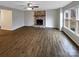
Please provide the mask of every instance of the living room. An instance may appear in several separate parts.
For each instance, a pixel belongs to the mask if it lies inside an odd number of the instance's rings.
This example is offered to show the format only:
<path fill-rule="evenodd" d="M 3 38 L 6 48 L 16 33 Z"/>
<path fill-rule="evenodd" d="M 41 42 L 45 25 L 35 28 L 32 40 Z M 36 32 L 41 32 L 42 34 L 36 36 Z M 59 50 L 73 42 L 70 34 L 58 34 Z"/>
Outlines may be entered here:
<path fill-rule="evenodd" d="M 79 1 L 0 1 L 0 29 L 1 27 L 0 34 L 0 50 L 0 54 L 1 58 L 3 56 L 9 57 L 7 56 L 14 57 L 12 56 L 24 57 L 22 56 L 29 57 L 60 57 L 77 57 L 75 56 L 79 57 L 79 48 L 78 50 L 79 42 L 79 24 L 78 20 L 79 16 Z"/>

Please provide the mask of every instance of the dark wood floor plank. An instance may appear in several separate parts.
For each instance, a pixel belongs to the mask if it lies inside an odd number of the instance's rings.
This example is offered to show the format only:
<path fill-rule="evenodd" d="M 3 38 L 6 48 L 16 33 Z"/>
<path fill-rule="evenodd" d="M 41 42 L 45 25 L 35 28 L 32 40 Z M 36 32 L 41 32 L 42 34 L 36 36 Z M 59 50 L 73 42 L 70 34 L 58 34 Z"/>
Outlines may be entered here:
<path fill-rule="evenodd" d="M 9 57 L 16 56 L 14 57 L 19 56 L 23 56 L 21 57 L 25 56 L 34 57 L 36 56 L 37 58 L 37 56 L 42 57 L 54 57 L 52 56 L 57 57 L 55 56 L 59 57 L 58 56 L 64 57 L 73 56 L 79 56 L 79 48 L 74 44 L 73 43 L 68 37 L 58 30 L 54 29 L 49 29 L 39 28 L 27 27 L 23 27 L 21 28 L 20 28 L 14 31 L 10 31 L 0 30 L 0 56 L 8 56 L 6 57 L 11 56 Z"/>

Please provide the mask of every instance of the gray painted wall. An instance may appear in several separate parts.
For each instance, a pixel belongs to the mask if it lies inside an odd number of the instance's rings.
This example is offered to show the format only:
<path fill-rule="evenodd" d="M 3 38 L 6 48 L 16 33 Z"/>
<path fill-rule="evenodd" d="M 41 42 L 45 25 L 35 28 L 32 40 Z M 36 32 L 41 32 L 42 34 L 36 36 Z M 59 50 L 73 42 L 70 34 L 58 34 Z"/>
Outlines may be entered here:
<path fill-rule="evenodd" d="M 58 13 L 59 15 L 58 10 L 46 10 L 46 27 L 58 28 L 59 22 L 58 15 Z M 33 11 L 25 11 L 24 14 L 24 26 L 34 26 L 34 22 Z"/>
<path fill-rule="evenodd" d="M 24 26 L 24 11 L 16 10 L 12 10 L 12 30 L 14 30 L 23 26 Z"/>
<path fill-rule="evenodd" d="M 56 9 L 54 10 L 47 10 L 46 13 L 46 27 L 58 28 L 58 24 L 59 20 L 57 16 L 57 14 L 58 14 Z"/>
<path fill-rule="evenodd" d="M 25 11 L 24 14 L 24 26 L 33 26 L 34 24 L 34 20 L 33 13 L 34 15 L 33 11 Z"/>
<path fill-rule="evenodd" d="M 24 11 L 13 9 L 9 9 L 12 10 L 12 30 L 14 30 L 23 26 L 33 26 L 34 24 L 34 22 L 33 11 Z M 59 14 L 58 10 L 46 10 L 46 27 L 58 28 L 59 26 L 59 15 L 57 14 Z"/>

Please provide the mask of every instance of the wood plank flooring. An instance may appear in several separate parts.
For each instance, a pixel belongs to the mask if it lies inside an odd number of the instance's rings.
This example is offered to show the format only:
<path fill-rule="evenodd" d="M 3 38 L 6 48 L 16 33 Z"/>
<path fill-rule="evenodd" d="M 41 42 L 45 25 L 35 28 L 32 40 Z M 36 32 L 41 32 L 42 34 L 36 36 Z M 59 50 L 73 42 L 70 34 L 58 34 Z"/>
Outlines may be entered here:
<path fill-rule="evenodd" d="M 25 57 L 23 56 L 30 57 L 66 57 L 71 56 L 69 57 L 75 56 L 79 56 L 79 47 L 78 47 L 65 35 L 61 32 L 55 29 L 49 29 L 39 28 L 27 27 L 24 27 L 20 28 L 14 31 L 10 31 L 10 32 L 8 31 L 0 30 L 0 56 L 2 57 L 4 56 L 9 57 L 13 57 L 13 56 L 17 57 L 21 56 L 19 57 Z"/>

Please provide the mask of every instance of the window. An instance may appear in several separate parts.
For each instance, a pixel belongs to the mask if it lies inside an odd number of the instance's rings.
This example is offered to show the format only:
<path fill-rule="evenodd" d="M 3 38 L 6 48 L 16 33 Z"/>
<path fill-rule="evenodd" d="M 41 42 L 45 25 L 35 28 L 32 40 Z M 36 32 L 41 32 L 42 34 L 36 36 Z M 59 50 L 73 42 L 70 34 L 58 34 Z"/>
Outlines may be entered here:
<path fill-rule="evenodd" d="M 64 26 L 69 27 L 67 28 L 71 27 L 69 25 L 69 11 L 67 9 L 64 14 L 64 20 L 65 18 Z"/>
<path fill-rule="evenodd" d="M 71 14 L 70 19 L 71 17 L 70 22 L 70 29 L 75 32 L 76 30 L 75 26 L 76 28 L 76 10 L 74 9 L 70 9 L 70 16 Z"/>
<path fill-rule="evenodd" d="M 72 8 L 64 11 L 64 27 L 65 27 L 73 31 L 74 33 L 79 35 L 79 8 L 78 7 L 76 8 Z"/>
<path fill-rule="evenodd" d="M 76 31 L 79 36 L 79 8 L 77 8 L 77 19 L 76 26 L 77 24 L 76 29 L 78 31 Z"/>

